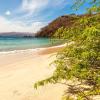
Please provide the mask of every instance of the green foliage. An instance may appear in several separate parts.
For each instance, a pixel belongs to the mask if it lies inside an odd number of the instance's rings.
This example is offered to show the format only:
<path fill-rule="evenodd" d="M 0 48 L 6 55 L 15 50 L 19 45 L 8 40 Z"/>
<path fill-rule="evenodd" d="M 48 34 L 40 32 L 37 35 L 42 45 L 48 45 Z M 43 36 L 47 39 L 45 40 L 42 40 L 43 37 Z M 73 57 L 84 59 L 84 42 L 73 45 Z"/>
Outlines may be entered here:
<path fill-rule="evenodd" d="M 81 7 L 84 6 L 85 2 L 86 3 L 91 6 L 87 8 L 88 13 L 91 14 L 97 13 L 100 12 L 100 0 L 74 0 L 74 3 L 72 7 L 73 9 L 77 10 Z"/>
<path fill-rule="evenodd" d="M 44 80 L 35 83 L 34 87 L 37 88 L 38 86 L 42 86 L 49 83 L 53 83 L 53 84 L 57 83 L 61 83 L 66 84 L 67 81 L 71 79 L 74 84 L 74 79 L 76 84 L 75 85 L 69 84 L 67 84 L 69 88 L 67 90 L 66 94 L 74 95 L 77 99 L 78 100 L 89 100 L 94 99 L 90 97 L 96 95 L 100 95 L 100 14 L 94 14 L 96 15 L 88 16 L 84 16 L 80 18 L 77 19 L 76 23 L 73 24 L 73 27 L 67 28 L 62 27 L 56 31 L 54 35 L 53 34 L 53 38 L 65 39 L 71 45 L 66 46 L 63 51 L 62 51 L 57 54 L 57 58 L 53 63 L 56 68 L 52 76 Z M 93 12 L 98 11 L 96 10 L 100 7 L 99 4 L 96 4 L 100 1 L 98 0 L 91 0 L 93 4 L 93 7 L 91 8 Z M 65 95 L 63 99 L 64 100 L 73 100 L 71 96 L 70 98 L 68 95 Z M 80 0 L 80 1 L 84 2 L 87 0 Z M 72 42 L 74 43 L 71 43 Z M 81 84 L 78 84 L 79 83 Z"/>
<path fill-rule="evenodd" d="M 65 81 L 76 79 L 76 81 L 80 82 L 81 85 L 89 86 L 91 88 L 87 89 L 83 89 L 81 86 L 77 87 L 76 88 L 78 92 L 75 92 L 74 95 L 78 96 L 77 97 L 77 100 L 85 100 L 83 99 L 89 100 L 90 97 L 88 96 L 95 95 L 100 95 L 100 20 L 99 15 L 100 14 L 89 17 L 84 17 L 78 20 L 71 28 L 67 29 L 62 27 L 56 31 L 53 37 L 57 37 L 60 39 L 65 39 L 69 40 L 69 42 L 73 41 L 75 42 L 71 44 L 64 48 L 65 49 L 57 54 L 57 58 L 54 62 L 54 64 L 56 67 L 56 69 L 51 77 L 41 81 L 37 82 L 34 86 L 36 89 L 38 86 L 42 86 L 49 83 L 54 83 L 52 84 L 58 83 L 67 82 Z M 76 90 L 71 88 L 71 90 L 75 91 Z M 71 85 L 69 85 L 69 88 L 73 86 Z M 70 93 L 72 94 L 74 93 Z M 66 98 L 65 100 L 67 100 Z M 71 100 L 70 98 L 69 100 Z"/>

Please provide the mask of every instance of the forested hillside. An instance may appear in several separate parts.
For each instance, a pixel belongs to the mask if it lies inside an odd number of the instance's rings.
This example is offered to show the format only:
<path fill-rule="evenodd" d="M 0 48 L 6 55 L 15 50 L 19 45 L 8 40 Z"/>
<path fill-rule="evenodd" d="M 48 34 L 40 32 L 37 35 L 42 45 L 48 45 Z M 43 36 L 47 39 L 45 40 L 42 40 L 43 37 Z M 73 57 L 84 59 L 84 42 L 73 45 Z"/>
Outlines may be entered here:
<path fill-rule="evenodd" d="M 69 28 L 73 26 L 76 21 L 77 23 L 77 20 L 85 16 L 86 17 L 94 16 L 90 14 L 78 15 L 72 14 L 70 15 L 65 15 L 58 18 L 53 21 L 46 26 L 41 29 L 40 30 L 40 31 L 36 33 L 36 37 L 51 37 L 55 32 L 57 30 L 62 27 L 67 28 Z"/>
<path fill-rule="evenodd" d="M 62 16 L 53 21 L 45 27 L 43 28 L 37 33 L 36 34 L 37 37 L 51 37 L 57 29 L 58 29 L 63 26 L 64 27 L 71 27 L 72 25 L 75 21 L 76 19 L 77 21 L 77 16 L 76 15 L 72 16 L 74 15 L 66 15 Z"/>

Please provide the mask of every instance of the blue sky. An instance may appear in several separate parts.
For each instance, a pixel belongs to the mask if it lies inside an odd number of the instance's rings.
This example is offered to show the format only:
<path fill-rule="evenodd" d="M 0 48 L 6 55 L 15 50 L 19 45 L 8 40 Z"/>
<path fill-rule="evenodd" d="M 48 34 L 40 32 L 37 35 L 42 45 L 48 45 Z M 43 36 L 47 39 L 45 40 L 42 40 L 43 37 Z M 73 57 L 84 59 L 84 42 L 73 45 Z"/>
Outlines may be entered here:
<path fill-rule="evenodd" d="M 74 0 L 0 0 L 0 23 L 1 21 L 0 28 L 0 32 L 6 32 L 4 31 L 8 32 L 13 31 L 19 32 L 17 31 L 22 32 L 36 32 L 42 27 L 46 25 L 53 20 L 59 16 L 67 14 L 75 13 L 77 14 L 81 14 L 85 12 L 85 11 L 84 7 L 89 5 L 86 4 L 82 7 L 81 8 L 79 11 L 75 11 L 69 8 L 72 6 Z"/>

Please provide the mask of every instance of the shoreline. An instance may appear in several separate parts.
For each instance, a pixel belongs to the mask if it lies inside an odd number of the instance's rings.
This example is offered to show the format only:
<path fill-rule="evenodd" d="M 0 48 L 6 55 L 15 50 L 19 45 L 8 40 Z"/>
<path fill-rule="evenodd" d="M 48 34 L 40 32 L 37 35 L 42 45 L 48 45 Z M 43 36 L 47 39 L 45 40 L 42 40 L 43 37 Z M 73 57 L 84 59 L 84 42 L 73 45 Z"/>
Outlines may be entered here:
<path fill-rule="evenodd" d="M 34 85 L 34 83 L 40 80 L 46 79 L 46 78 L 50 77 L 53 73 L 55 69 L 55 66 L 49 66 L 49 64 L 53 62 L 56 58 L 56 55 L 53 54 L 60 50 L 64 48 L 65 46 L 70 44 L 70 43 L 68 44 L 64 44 L 62 45 L 45 48 L 38 49 L 34 51 L 35 50 L 28 50 L 20 52 L 20 51 L 15 52 L 6 54 L 4 53 L 0 53 L 0 100 L 61 100 L 62 97 L 67 87 L 65 85 L 59 84 L 49 84 L 42 87 L 40 87 L 36 90 L 33 85 Z M 95 97 L 96 99 L 94 100 L 99 100 L 100 97 L 98 96 L 99 97 Z M 69 83 L 70 85 L 70 82 Z"/>
<path fill-rule="evenodd" d="M 55 67 L 53 66 L 50 67 L 49 64 L 53 61 L 54 61 L 56 57 L 52 54 L 57 52 L 50 52 L 51 49 L 57 48 L 61 48 L 65 46 L 66 45 L 59 45 L 61 46 L 56 46 L 45 48 L 37 49 L 33 50 L 17 51 L 6 53 L 0 53 L 0 100 L 52 100 L 61 100 L 61 98 L 65 89 L 65 86 L 58 84 L 49 84 L 45 86 L 41 87 L 40 87 L 36 90 L 34 89 L 33 84 L 38 81 L 46 78 L 52 75 L 52 74 L 55 69 Z M 43 53 L 46 52 L 46 54 Z M 52 55 L 54 56 L 51 56 Z"/>
<path fill-rule="evenodd" d="M 65 44 L 55 46 L 45 47 L 40 48 L 42 47 L 38 48 L 31 49 L 27 49 L 23 50 L 25 49 L 20 50 L 16 50 L 6 51 L 0 51 L 0 54 L 8 54 L 13 53 L 17 53 L 21 52 L 19 53 L 28 52 L 37 52 L 50 49 L 54 49 L 57 48 L 55 49 L 59 48 L 59 49 L 66 46 L 66 42 Z"/>

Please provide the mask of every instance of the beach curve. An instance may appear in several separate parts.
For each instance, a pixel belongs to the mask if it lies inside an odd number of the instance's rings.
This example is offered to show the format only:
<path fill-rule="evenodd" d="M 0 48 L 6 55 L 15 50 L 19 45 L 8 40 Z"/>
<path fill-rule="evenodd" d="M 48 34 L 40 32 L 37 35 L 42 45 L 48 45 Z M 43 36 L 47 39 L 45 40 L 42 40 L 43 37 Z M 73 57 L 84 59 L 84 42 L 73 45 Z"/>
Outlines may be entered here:
<path fill-rule="evenodd" d="M 44 79 L 52 74 L 55 68 L 54 67 L 54 66 L 49 67 L 49 65 L 55 58 L 55 56 L 50 56 L 55 52 L 50 52 L 53 50 L 55 51 L 63 47 L 64 45 L 60 46 L 58 46 L 46 48 L 38 49 L 34 51 L 35 50 L 28 50 L 21 52 L 19 51 L 11 53 L 11 52 L 6 54 L 4 53 L 0 53 L 0 89 L 0 100 L 60 100 L 63 94 L 64 89 L 65 86 L 58 84 L 55 85 L 51 84 L 47 85 L 36 90 L 33 88 L 33 84 L 37 81 L 43 79 Z"/>

